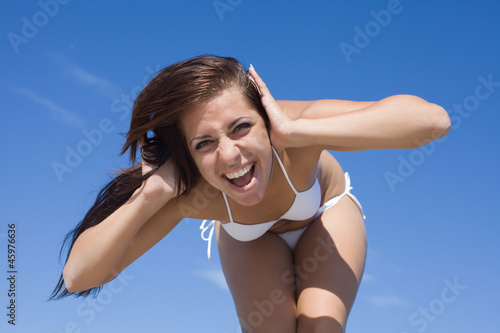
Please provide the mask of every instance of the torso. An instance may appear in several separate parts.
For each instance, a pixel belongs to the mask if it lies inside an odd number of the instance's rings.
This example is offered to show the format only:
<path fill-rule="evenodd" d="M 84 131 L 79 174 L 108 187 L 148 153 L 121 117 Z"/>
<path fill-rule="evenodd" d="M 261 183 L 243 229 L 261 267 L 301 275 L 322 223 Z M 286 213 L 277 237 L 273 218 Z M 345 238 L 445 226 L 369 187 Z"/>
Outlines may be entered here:
<path fill-rule="evenodd" d="M 321 188 L 321 204 L 333 197 L 342 193 L 345 187 L 345 180 L 342 168 L 331 154 L 325 151 L 320 153 L 310 148 L 280 150 L 277 152 L 297 192 L 302 192 L 310 188 L 317 178 Z M 288 183 L 280 167 L 274 159 L 271 174 L 264 198 L 260 203 L 252 206 L 245 206 L 239 205 L 228 197 L 229 203 L 234 221 L 243 224 L 257 224 L 278 219 L 289 209 L 295 198 L 295 194 Z M 230 220 L 226 205 L 221 192 L 210 185 L 203 179 L 189 195 L 179 200 L 179 208 L 184 212 L 182 216 L 200 219 L 216 220 L 227 224 Z M 268 230 L 277 233 L 281 233 L 302 228 L 312 221 L 313 217 L 300 221 L 280 219 Z"/>

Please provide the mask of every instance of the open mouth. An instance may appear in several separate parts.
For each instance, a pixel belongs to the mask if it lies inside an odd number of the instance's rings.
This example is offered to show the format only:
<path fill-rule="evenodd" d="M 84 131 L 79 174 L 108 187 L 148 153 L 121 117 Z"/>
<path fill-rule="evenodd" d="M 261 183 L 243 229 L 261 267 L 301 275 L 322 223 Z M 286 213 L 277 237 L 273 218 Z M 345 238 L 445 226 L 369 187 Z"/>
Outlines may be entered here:
<path fill-rule="evenodd" d="M 237 172 L 224 174 L 224 178 L 231 184 L 240 188 L 244 188 L 246 186 L 251 182 L 254 175 L 255 169 L 255 164 L 251 164 L 243 168 Z"/>

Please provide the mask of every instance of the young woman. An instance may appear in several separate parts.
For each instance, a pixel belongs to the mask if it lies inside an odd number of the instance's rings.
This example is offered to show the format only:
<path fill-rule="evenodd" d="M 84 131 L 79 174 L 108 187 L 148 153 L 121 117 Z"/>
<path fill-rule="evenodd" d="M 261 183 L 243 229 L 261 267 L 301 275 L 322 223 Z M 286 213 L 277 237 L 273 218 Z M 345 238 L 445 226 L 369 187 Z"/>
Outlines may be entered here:
<path fill-rule="evenodd" d="M 389 97 L 377 102 L 358 102 L 338 100 L 298 101 L 275 101 L 264 83 L 251 66 L 248 74 L 236 59 L 211 56 L 201 56 L 166 67 L 148 84 L 135 101 L 130 129 L 122 153 L 130 149 L 132 162 L 136 160 L 136 150 L 140 147 L 142 161 L 125 170 L 101 191 L 95 203 L 83 220 L 68 236 L 71 246 L 63 273 L 52 297 L 60 298 L 73 293 L 82 296 L 98 291 L 98 287 L 108 282 L 165 236 L 184 218 L 209 219 L 202 224 L 202 237 L 210 243 L 215 230 L 222 267 L 233 297 L 242 329 L 251 332 L 343 332 L 363 274 L 366 251 L 366 236 L 361 206 L 352 193 L 348 175 L 327 150 L 347 151 L 417 147 L 417 142 L 429 142 L 445 135 L 451 126 L 448 115 L 442 108 L 414 96 L 402 95 Z"/>

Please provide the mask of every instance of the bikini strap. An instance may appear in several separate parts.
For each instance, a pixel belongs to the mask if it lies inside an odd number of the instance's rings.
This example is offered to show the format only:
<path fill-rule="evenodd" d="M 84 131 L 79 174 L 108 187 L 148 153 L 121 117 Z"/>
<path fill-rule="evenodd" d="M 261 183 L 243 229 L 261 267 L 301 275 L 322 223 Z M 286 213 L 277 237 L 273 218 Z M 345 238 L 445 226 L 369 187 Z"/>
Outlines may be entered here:
<path fill-rule="evenodd" d="M 230 222 L 234 222 L 233 219 L 231 211 L 227 198 L 226 194 L 223 191 L 222 193 L 227 209 L 230 220 Z"/>
<path fill-rule="evenodd" d="M 201 231 L 201 238 L 204 240 L 208 242 L 207 247 L 207 256 L 210 261 L 211 258 L 211 243 L 215 229 L 215 223 L 218 221 L 214 220 L 210 221 L 208 220 L 204 220 L 199 228 L 203 231 Z M 209 235 L 208 237 L 204 236 L 206 231 L 209 231 Z M 207 223 L 208 221 L 208 225 L 204 225 Z"/>
<path fill-rule="evenodd" d="M 285 169 L 283 164 L 273 146 L 272 149 L 280 166 L 287 181 L 289 185 L 296 195 L 298 194 L 298 192 L 293 185 Z"/>
<path fill-rule="evenodd" d="M 215 223 L 218 221 L 214 220 L 211 221 L 207 220 L 203 220 L 203 221 L 200 227 L 201 231 L 201 238 L 206 241 L 208 242 L 207 247 L 207 256 L 210 261 L 211 258 L 211 243 L 215 229 Z M 223 192 L 222 192 L 225 203 L 228 211 L 229 217 L 231 222 L 233 222 L 233 219 L 230 207 L 225 193 Z M 209 231 L 209 233 L 208 237 L 204 235 L 206 234 L 204 233 L 208 231 Z M 208 222 L 208 225 L 205 224 Z"/>
<path fill-rule="evenodd" d="M 351 192 L 351 191 L 353 188 L 351 185 L 350 177 L 348 172 L 345 172 L 346 188 L 344 192 L 344 195 L 347 195 L 356 203 L 360 210 L 363 214 L 363 219 L 366 219 L 366 217 L 363 212 L 363 210 L 361 204 L 358 200 Z"/>

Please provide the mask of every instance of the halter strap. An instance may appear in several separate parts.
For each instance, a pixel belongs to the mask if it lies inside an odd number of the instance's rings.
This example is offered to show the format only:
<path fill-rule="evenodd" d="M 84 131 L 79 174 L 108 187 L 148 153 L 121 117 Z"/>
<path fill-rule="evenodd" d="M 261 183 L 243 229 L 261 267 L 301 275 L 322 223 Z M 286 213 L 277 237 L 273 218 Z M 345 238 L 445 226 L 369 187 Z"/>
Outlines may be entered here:
<path fill-rule="evenodd" d="M 231 222 L 234 222 L 233 219 L 231 211 L 227 198 L 226 194 L 223 191 L 222 194 L 227 208 L 229 217 Z"/>
<path fill-rule="evenodd" d="M 204 220 L 201 225 L 200 228 L 202 230 L 201 234 L 201 238 L 206 241 L 208 242 L 207 253 L 208 259 L 211 260 L 211 242 L 215 230 L 215 226 L 216 220 L 208 221 L 210 220 Z M 209 230 L 209 236 L 207 237 L 204 235 L 207 230 Z M 208 225 L 206 227 L 205 224 L 209 221 Z"/>
<path fill-rule="evenodd" d="M 272 149 L 280 166 L 287 181 L 289 185 L 296 195 L 298 194 L 298 192 L 295 188 L 290 179 L 285 169 L 283 164 L 273 146 Z"/>
<path fill-rule="evenodd" d="M 216 220 L 209 221 L 204 219 L 200 227 L 201 231 L 201 238 L 208 242 L 207 254 L 209 261 L 211 258 L 211 243 L 215 229 Z M 296 195 L 298 194 L 297 190 L 296 190 L 291 181 L 285 169 L 283 164 L 273 146 L 271 151 L 273 151 L 280 166 L 287 181 L 289 185 Z M 223 197 L 226 205 L 229 217 L 231 222 L 234 222 L 231 211 L 226 194 L 222 192 Z M 207 231 L 209 231 L 208 237 L 204 236 Z"/>

